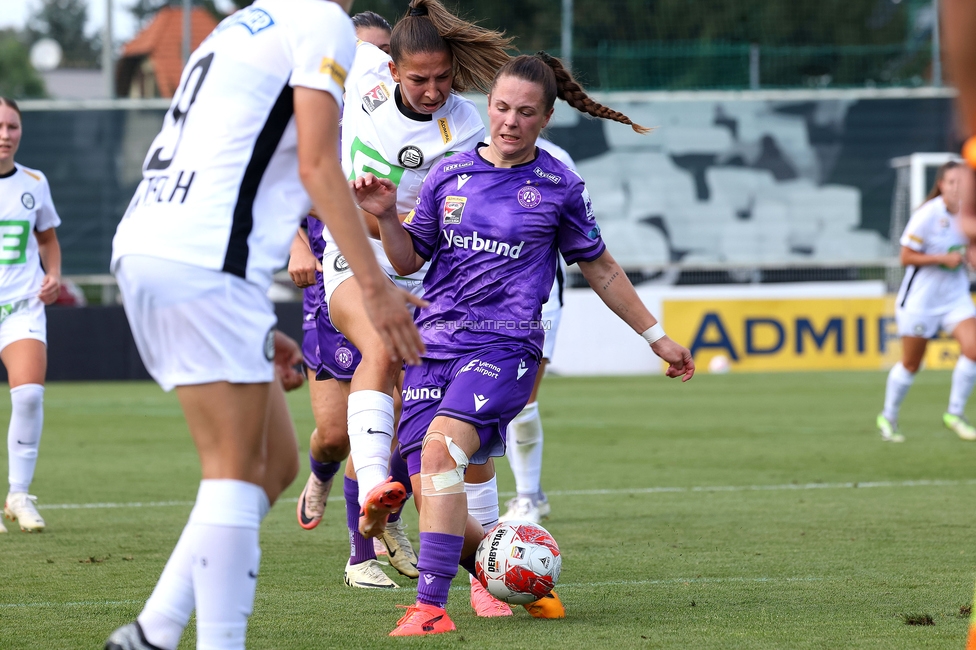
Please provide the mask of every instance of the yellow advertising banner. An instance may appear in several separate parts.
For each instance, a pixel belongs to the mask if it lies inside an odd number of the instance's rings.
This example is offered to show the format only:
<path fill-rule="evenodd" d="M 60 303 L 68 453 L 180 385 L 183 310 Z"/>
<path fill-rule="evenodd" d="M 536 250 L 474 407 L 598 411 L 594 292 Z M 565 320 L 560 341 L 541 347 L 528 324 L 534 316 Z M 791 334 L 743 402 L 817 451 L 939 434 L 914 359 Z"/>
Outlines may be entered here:
<path fill-rule="evenodd" d="M 706 369 L 713 356 L 724 355 L 733 371 L 880 369 L 889 367 L 899 359 L 901 353 L 894 316 L 894 296 L 875 298 L 816 299 L 789 299 L 663 300 L 663 323 L 670 337 L 692 350 L 698 368 Z"/>

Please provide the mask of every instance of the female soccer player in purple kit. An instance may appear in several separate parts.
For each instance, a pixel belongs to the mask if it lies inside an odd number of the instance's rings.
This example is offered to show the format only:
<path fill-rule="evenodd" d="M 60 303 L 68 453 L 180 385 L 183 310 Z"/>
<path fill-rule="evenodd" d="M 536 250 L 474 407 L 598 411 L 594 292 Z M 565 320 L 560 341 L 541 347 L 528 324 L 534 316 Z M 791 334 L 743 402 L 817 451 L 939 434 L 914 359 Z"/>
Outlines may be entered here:
<path fill-rule="evenodd" d="M 542 53 L 514 58 L 497 72 L 488 101 L 490 144 L 439 163 L 427 177 L 414 210 L 401 225 L 392 206 L 392 185 L 367 174 L 353 183 L 361 207 L 378 216 L 384 248 L 398 273 L 409 274 L 430 260 L 424 288 L 429 305 L 420 310 L 417 321 L 427 347 L 421 365 L 407 370 L 404 380 L 404 406 L 398 439 L 421 500 L 418 600 L 399 621 L 391 636 L 433 635 L 456 629 L 444 608 L 459 562 L 471 571 L 480 529 L 469 522 L 463 484 L 465 467 L 504 453 L 505 426 L 526 405 L 542 353 L 541 307 L 553 282 L 559 252 L 569 264 L 577 263 L 592 288 L 617 315 L 648 341 L 655 353 L 670 364 L 666 375 L 690 380 L 696 370 L 689 350 L 668 338 L 654 316 L 643 305 L 622 269 L 605 249 L 583 181 L 535 144 L 540 131 L 549 122 L 557 95 L 582 112 L 631 125 L 637 132 L 647 132 L 623 115 L 590 100 L 559 61 Z"/>

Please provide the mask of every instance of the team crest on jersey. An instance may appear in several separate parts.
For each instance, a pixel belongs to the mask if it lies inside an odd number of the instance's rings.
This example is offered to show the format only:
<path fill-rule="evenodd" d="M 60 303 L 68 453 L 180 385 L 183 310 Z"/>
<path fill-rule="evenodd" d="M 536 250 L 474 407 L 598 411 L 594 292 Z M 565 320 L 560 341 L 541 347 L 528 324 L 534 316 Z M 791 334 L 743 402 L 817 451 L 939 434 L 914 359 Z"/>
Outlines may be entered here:
<path fill-rule="evenodd" d="M 370 114 L 387 101 L 390 99 L 390 92 L 383 82 L 369 90 L 362 98 L 362 105 L 365 111 Z"/>
<path fill-rule="evenodd" d="M 345 369 L 349 369 L 353 362 L 353 352 L 348 348 L 343 346 L 337 349 L 334 356 L 336 364 Z"/>
<path fill-rule="evenodd" d="M 35 205 L 35 200 L 32 194 L 26 192 L 21 195 L 21 201 L 25 208 L 29 210 L 33 209 Z"/>
<path fill-rule="evenodd" d="M 531 209 L 536 207 L 542 203 L 542 194 L 535 186 L 528 185 L 519 189 L 517 196 L 518 201 L 524 208 Z"/>
<path fill-rule="evenodd" d="M 349 266 L 348 262 L 344 256 L 340 254 L 335 258 L 333 266 L 336 272 L 342 272 L 348 270 Z"/>
<path fill-rule="evenodd" d="M 440 134 L 442 138 L 443 143 L 445 144 L 449 143 L 452 139 L 452 135 L 450 129 L 447 118 L 439 118 L 437 121 Z"/>
<path fill-rule="evenodd" d="M 444 225 L 452 224 L 456 225 L 461 223 L 464 208 L 466 204 L 466 197 L 448 196 L 445 201 L 444 210 Z"/>
<path fill-rule="evenodd" d="M 398 152 L 398 162 L 403 168 L 413 169 L 419 168 L 423 164 L 424 158 L 422 151 L 418 147 L 411 145 L 407 145 Z"/>

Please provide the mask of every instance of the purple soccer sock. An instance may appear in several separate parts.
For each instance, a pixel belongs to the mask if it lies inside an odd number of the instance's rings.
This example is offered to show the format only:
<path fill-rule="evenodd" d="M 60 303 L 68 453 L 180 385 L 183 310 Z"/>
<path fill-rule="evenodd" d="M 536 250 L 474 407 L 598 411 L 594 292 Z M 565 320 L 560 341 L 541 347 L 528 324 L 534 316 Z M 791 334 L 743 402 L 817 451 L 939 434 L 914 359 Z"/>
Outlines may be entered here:
<path fill-rule="evenodd" d="M 320 462 L 315 459 L 310 452 L 309 456 L 311 471 L 319 480 L 325 483 L 332 479 L 337 473 L 341 465 L 339 462 Z"/>
<path fill-rule="evenodd" d="M 410 475 L 406 462 L 395 449 L 390 460 L 390 474 L 394 481 L 400 482 L 405 488 L 407 492 L 407 500 L 412 494 Z M 397 511 L 389 515 L 388 522 L 395 522 L 399 520 L 404 507 L 406 507 L 406 501 L 403 506 Z"/>
<path fill-rule="evenodd" d="M 372 540 L 366 538 L 359 532 L 358 527 L 360 508 L 358 501 L 359 488 L 356 480 L 344 476 L 344 495 L 346 503 L 347 523 L 350 542 L 350 564 L 355 565 L 376 558 Z"/>
<path fill-rule="evenodd" d="M 457 571 L 464 539 L 463 536 L 429 532 L 420 532 L 420 555 L 418 565 L 421 578 L 418 582 L 418 602 L 443 608 L 446 606 L 451 583 Z"/>

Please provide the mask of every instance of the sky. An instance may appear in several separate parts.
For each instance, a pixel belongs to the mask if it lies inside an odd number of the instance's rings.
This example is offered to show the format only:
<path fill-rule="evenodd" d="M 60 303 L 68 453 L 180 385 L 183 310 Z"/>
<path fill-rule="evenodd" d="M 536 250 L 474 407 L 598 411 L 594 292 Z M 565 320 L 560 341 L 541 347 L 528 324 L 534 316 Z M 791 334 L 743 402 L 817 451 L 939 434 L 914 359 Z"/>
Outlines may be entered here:
<path fill-rule="evenodd" d="M 88 4 L 88 23 L 86 31 L 90 35 L 102 30 L 106 13 L 106 3 L 111 1 L 113 8 L 113 40 L 118 42 L 130 40 L 136 34 L 137 24 L 127 8 L 133 0 L 82 0 Z M 0 29 L 12 27 L 19 30 L 25 27 L 31 15 L 41 5 L 41 0 L 0 0 Z M 223 10 L 233 6 L 231 0 L 217 1 L 217 6 Z"/>

